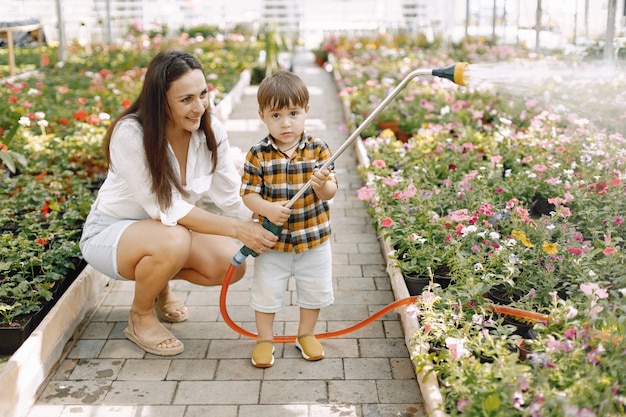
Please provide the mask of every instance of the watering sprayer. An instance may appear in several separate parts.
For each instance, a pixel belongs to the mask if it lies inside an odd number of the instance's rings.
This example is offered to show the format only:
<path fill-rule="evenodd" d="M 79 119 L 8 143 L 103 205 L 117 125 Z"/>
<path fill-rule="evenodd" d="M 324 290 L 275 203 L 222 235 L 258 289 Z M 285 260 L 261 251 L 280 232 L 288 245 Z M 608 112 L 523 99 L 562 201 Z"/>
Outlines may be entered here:
<path fill-rule="evenodd" d="M 462 62 L 444 68 L 430 69 L 417 69 L 409 73 L 352 133 L 340 147 L 323 165 L 320 169 L 327 169 L 354 141 L 362 132 L 414 77 L 425 75 L 430 75 L 448 79 L 461 86 L 466 86 L 465 71 L 469 63 Z M 228 314 L 225 303 L 228 286 L 234 273 L 235 268 L 243 263 L 249 255 L 255 257 L 259 254 L 244 245 L 233 257 L 222 286 L 220 296 L 220 311 L 226 323 L 239 334 L 251 338 L 256 338 L 256 334 L 247 331 L 234 323 Z M 355 325 L 339 331 L 322 333 L 314 335 L 319 339 L 337 337 L 358 330 L 397 308 L 411 304 L 417 300 L 417 296 L 412 296 L 394 302 Z M 312 184 L 310 179 L 288 202 L 285 206 L 289 208 L 303 195 Z M 265 218 L 261 225 L 276 235 L 280 234 L 283 226 L 277 226 Z M 295 342 L 296 336 L 292 336 L 275 336 L 274 341 L 279 342 Z"/>
<path fill-rule="evenodd" d="M 469 63 L 462 62 L 444 68 L 430 69 L 417 69 L 408 74 L 395 88 L 369 115 L 354 131 L 340 147 L 323 165 L 320 170 L 327 169 L 354 141 L 362 132 L 399 93 L 413 78 L 422 75 L 431 75 L 448 79 L 462 86 L 466 86 L 464 72 Z M 240 250 L 233 258 L 231 262 L 235 267 L 240 265 L 249 255 L 255 257 L 259 255 L 247 246 L 243 246 Z M 288 202 L 285 206 L 289 208 L 304 194 L 311 185 L 313 181 L 309 180 Z M 278 226 L 265 219 L 262 224 L 264 228 L 276 235 L 281 234 L 282 226 Z"/>

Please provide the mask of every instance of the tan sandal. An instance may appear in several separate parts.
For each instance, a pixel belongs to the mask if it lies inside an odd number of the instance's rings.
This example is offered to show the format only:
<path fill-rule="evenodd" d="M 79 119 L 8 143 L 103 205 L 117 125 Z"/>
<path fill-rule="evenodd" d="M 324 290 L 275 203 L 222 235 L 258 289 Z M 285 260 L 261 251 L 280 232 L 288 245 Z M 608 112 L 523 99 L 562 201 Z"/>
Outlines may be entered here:
<path fill-rule="evenodd" d="M 129 317 L 128 326 L 124 331 L 125 336 L 131 341 L 147 352 L 150 353 L 161 356 L 172 356 L 180 354 L 184 351 L 184 345 L 170 332 L 160 323 L 151 327 L 142 333 L 142 339 L 135 332 L 132 318 Z M 169 340 L 177 340 L 181 345 L 170 347 L 159 347 L 160 344 Z"/>
<path fill-rule="evenodd" d="M 157 316 L 162 320 L 173 323 L 177 323 L 185 321 L 188 319 L 188 310 L 184 303 L 171 292 L 168 296 L 155 299 L 155 308 Z"/>
<path fill-rule="evenodd" d="M 252 365 L 258 368 L 268 368 L 274 365 L 274 345 L 273 340 L 260 340 L 257 341 L 251 357 Z"/>

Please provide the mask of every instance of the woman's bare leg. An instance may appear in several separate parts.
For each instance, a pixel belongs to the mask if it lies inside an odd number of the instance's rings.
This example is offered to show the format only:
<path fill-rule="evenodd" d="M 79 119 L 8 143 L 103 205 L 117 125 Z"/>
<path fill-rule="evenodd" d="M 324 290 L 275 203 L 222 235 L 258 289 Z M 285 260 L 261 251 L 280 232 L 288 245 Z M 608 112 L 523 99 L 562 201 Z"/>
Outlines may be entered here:
<path fill-rule="evenodd" d="M 170 279 L 176 275 L 183 267 L 189 256 L 191 245 L 191 234 L 187 229 L 181 226 L 166 226 L 157 221 L 151 220 L 144 220 L 131 225 L 123 234 L 120 240 L 117 253 L 119 271 L 122 276 L 135 281 L 135 291 L 130 313 L 136 335 L 140 338 L 143 331 L 157 325 L 162 326 L 159 321 L 154 310 L 154 301 L 160 293 L 165 290 Z M 158 346 L 163 348 L 179 346 L 181 342 L 176 339 L 169 339 Z"/>

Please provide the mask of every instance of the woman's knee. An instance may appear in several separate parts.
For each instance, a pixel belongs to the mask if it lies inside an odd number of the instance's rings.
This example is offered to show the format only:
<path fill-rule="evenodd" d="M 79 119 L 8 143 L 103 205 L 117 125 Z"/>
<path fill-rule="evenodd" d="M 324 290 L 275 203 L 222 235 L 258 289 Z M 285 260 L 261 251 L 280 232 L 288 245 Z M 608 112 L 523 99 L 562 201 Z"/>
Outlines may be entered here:
<path fill-rule="evenodd" d="M 165 256 L 172 256 L 178 259 L 182 258 L 187 259 L 191 252 L 191 248 L 192 240 L 190 231 L 186 228 L 182 226 L 174 226 L 165 228 L 162 238 L 157 243 L 160 247 L 159 252 Z"/>

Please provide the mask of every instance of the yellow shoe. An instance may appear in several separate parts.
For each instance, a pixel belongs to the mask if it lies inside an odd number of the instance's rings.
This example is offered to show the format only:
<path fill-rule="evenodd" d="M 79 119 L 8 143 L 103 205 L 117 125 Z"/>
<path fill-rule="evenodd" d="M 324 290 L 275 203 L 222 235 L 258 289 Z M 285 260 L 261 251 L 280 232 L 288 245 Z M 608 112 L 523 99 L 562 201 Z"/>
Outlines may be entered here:
<path fill-rule="evenodd" d="M 310 361 L 315 361 L 320 360 L 324 358 L 324 351 L 322 346 L 313 334 L 305 334 L 298 336 L 295 345 L 301 352 L 303 358 Z"/>
<path fill-rule="evenodd" d="M 256 344 L 252 354 L 252 358 L 251 359 L 253 366 L 260 368 L 268 368 L 274 365 L 274 345 L 273 340 L 259 340 Z"/>

